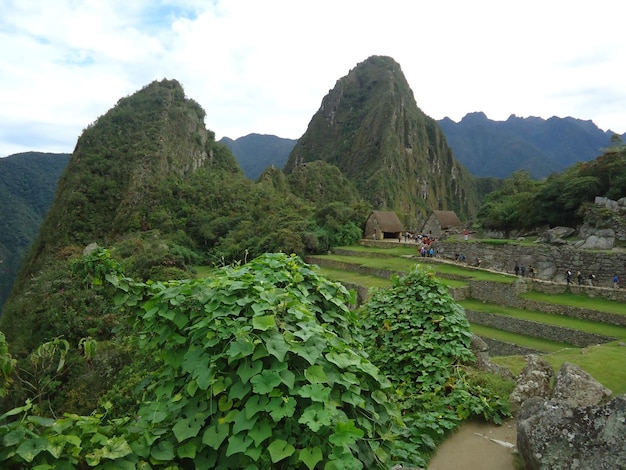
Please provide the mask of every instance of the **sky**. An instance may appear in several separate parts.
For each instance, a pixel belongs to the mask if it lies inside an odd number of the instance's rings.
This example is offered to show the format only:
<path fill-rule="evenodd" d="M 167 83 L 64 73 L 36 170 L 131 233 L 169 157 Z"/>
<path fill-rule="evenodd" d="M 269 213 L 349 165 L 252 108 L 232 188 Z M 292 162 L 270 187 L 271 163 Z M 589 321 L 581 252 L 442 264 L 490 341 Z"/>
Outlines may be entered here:
<path fill-rule="evenodd" d="M 568 117 L 593 121 L 600 129 L 626 133 L 626 35 L 624 29 L 626 2 L 577 0 L 279 0 L 0 0 L 0 157 L 27 151 L 72 153 L 82 131 L 117 103 L 155 80 L 177 79 L 187 94 L 206 110 L 205 125 L 220 138 L 226 136 L 234 139 L 253 133 L 296 139 L 303 135 L 327 92 L 356 65 L 373 55 L 389 56 L 399 63 L 420 109 L 435 120 L 448 117 L 458 122 L 468 113 L 482 111 L 492 120 L 506 120 L 509 116 Z"/>

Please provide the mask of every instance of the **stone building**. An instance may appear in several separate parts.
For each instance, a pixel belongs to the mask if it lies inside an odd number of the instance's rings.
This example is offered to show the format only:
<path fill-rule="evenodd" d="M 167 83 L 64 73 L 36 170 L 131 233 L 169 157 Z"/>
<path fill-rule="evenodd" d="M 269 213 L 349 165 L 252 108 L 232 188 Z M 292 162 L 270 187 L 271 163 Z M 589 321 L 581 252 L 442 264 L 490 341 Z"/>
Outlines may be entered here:
<path fill-rule="evenodd" d="M 385 239 L 397 239 L 401 237 L 405 228 L 395 212 L 391 211 L 378 211 L 376 210 L 371 212 L 366 222 L 364 238 L 380 240 Z"/>
<path fill-rule="evenodd" d="M 454 211 L 434 210 L 422 226 L 421 233 L 431 235 L 437 238 L 441 238 L 443 234 L 455 229 L 460 230 L 463 224 L 462 223 Z"/>

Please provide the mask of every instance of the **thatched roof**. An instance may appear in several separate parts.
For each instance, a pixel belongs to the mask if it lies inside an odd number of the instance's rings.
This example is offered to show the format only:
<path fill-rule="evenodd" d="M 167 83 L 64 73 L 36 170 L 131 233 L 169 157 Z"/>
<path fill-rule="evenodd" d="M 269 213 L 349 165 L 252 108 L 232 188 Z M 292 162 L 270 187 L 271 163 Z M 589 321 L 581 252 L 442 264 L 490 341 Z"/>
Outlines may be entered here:
<path fill-rule="evenodd" d="M 375 211 L 377 210 L 371 212 L 370 218 L 373 217 L 377 220 L 378 225 L 381 230 L 385 232 L 401 232 L 405 229 L 402 223 L 399 219 L 396 213 L 392 211 Z"/>
<path fill-rule="evenodd" d="M 462 223 L 454 211 L 448 211 L 434 210 L 433 213 L 434 217 L 438 220 L 439 224 L 442 229 L 447 229 L 453 227 L 459 227 L 463 225 Z"/>

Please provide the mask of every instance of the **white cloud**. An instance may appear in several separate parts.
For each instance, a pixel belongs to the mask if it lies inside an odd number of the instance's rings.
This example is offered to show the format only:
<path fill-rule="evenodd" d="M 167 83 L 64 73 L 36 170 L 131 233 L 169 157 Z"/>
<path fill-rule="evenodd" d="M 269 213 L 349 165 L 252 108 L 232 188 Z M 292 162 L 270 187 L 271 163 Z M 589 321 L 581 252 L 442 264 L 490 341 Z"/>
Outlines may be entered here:
<path fill-rule="evenodd" d="M 178 79 L 188 96 L 199 102 L 207 112 L 206 125 L 219 136 L 238 137 L 253 132 L 296 138 L 302 135 L 325 94 L 355 65 L 372 55 L 390 55 L 401 65 L 421 110 L 437 120 L 447 116 L 458 121 L 468 112 L 483 111 L 492 119 L 506 119 L 509 115 L 550 117 L 554 115 L 593 120 L 599 127 L 626 133 L 626 86 L 620 76 L 626 57 L 626 42 L 621 25 L 625 6 L 608 0 L 592 2 L 555 0 L 549 1 L 444 0 L 440 2 L 348 0 L 339 1 L 237 0 L 170 0 L 158 2 L 146 0 L 94 2 L 86 0 L 25 1 L 5 0 L 0 8 L 0 156 L 28 150 L 71 152 L 81 131 L 118 101 L 156 79 Z"/>

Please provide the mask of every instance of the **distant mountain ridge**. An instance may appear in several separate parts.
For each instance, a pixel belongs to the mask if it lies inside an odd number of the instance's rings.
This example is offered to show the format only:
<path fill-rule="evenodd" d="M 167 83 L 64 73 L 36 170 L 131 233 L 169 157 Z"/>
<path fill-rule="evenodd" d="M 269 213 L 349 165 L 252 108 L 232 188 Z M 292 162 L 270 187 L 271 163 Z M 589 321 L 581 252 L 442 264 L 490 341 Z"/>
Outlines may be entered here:
<path fill-rule="evenodd" d="M 560 172 L 577 162 L 594 160 L 609 145 L 613 132 L 600 130 L 593 122 L 569 117 L 553 117 L 546 119 L 535 117 L 522 118 L 512 115 L 505 121 L 495 121 L 490 119 L 482 112 L 468 113 L 459 123 L 447 118 L 437 121 L 454 152 L 455 157 L 475 176 L 505 178 L 518 170 L 527 170 L 534 179 L 543 178 L 554 172 Z"/>
<path fill-rule="evenodd" d="M 234 140 L 228 137 L 224 137 L 218 141 L 227 146 L 235 156 L 245 175 L 252 180 L 256 180 L 266 168 L 273 166 L 282 170 L 297 140 L 282 138 L 272 135 L 265 135 L 253 133 Z"/>
<path fill-rule="evenodd" d="M 37 152 L 25 152 L 0 159 L 0 310 L 9 293 L 22 261 L 36 236 L 55 194 L 57 183 L 70 158 L 70 154 L 43 153 Z"/>

